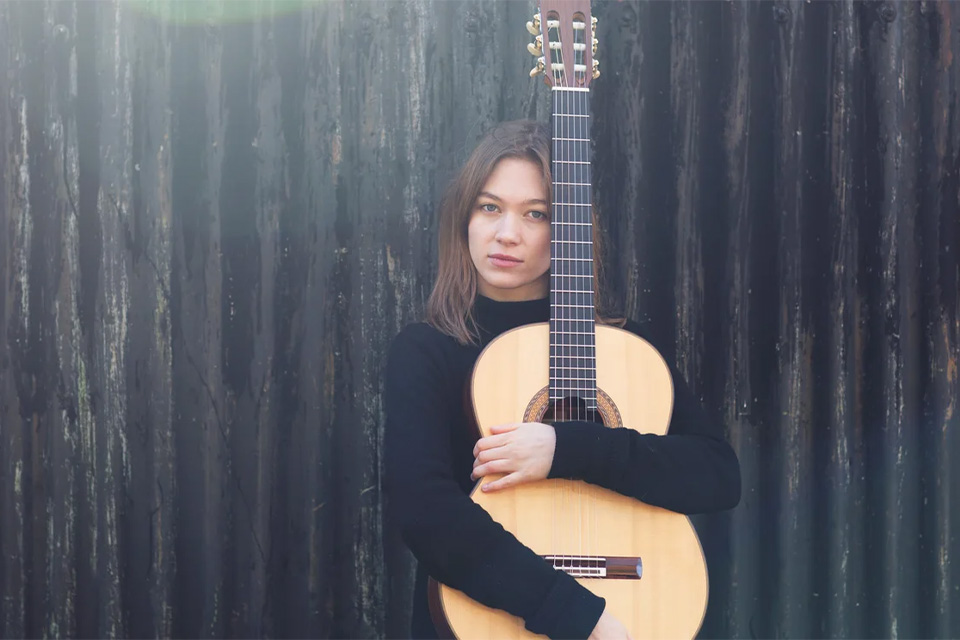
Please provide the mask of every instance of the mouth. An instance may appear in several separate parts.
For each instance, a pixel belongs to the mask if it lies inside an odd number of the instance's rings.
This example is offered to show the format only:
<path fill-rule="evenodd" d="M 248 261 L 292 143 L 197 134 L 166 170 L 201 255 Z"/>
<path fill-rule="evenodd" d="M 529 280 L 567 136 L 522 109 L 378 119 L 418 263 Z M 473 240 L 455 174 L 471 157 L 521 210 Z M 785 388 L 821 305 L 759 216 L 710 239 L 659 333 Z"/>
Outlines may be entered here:
<path fill-rule="evenodd" d="M 493 254 L 488 257 L 492 264 L 499 267 L 511 267 L 516 266 L 522 263 L 520 259 L 502 254 Z"/>

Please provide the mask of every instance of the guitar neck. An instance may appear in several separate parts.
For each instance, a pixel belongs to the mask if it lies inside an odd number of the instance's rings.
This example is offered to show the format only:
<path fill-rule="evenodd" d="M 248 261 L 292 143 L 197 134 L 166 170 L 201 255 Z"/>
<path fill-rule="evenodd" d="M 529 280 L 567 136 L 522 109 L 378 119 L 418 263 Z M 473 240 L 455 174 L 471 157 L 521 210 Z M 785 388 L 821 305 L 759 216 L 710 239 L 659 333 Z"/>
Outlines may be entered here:
<path fill-rule="evenodd" d="M 589 90 L 584 88 L 555 87 L 552 92 L 553 104 L 553 132 L 552 167 L 553 185 L 551 255 L 551 280 L 550 391 L 552 400 L 573 396 L 582 398 L 589 409 L 596 407 L 595 317 L 591 192 L 590 113 Z"/>

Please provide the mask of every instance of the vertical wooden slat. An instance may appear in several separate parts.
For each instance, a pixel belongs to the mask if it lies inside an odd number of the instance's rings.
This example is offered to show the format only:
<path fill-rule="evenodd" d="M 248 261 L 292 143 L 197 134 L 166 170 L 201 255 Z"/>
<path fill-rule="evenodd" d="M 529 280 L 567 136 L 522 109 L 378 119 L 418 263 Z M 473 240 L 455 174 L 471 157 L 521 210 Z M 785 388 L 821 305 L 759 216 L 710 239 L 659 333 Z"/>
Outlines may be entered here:
<path fill-rule="evenodd" d="M 959 42 L 952 27 L 956 19 L 956 7 L 949 3 L 927 2 L 921 5 L 917 20 L 921 30 L 937 34 L 937 41 L 919 51 L 918 70 L 920 86 L 932 86 L 930 91 L 920 92 L 919 103 L 921 131 L 929 135 L 929 143 L 921 145 L 919 156 L 917 236 L 921 253 L 918 309 L 922 322 L 921 368 L 923 385 L 922 413 L 919 422 L 921 493 L 929 497 L 921 503 L 918 611 L 921 635 L 945 637 L 957 626 L 958 614 L 950 605 L 956 589 L 957 573 L 950 560 L 960 548 L 956 533 L 959 519 L 950 505 L 960 487 L 960 476 L 954 468 L 958 425 L 957 399 L 960 395 L 957 372 L 958 346 L 957 302 L 960 289 L 956 260 L 957 242 L 960 237 L 960 203 L 957 196 L 960 179 L 956 158 L 960 150 L 960 134 L 953 97 L 957 84 L 952 72 Z"/>
<path fill-rule="evenodd" d="M 0 517 L 7 526 L 0 527 L 0 631 L 4 637 L 24 637 L 28 628 L 27 605 L 29 560 L 27 554 L 25 504 L 24 480 L 30 407 L 32 403 L 25 392 L 29 378 L 26 359 L 28 334 L 30 323 L 28 298 L 30 285 L 29 252 L 32 245 L 33 217 L 30 209 L 29 130 L 27 123 L 27 99 L 23 87 L 26 61 L 22 51 L 21 27 L 22 11 L 19 5 L 0 13 L 0 125 L 0 140 L 4 142 L 0 166 L 0 267 L 3 276 L 0 280 L 0 414 Z"/>
<path fill-rule="evenodd" d="M 168 17 L 181 22 L 166 43 L 170 68 L 176 71 L 157 97 L 163 102 L 169 90 L 169 110 L 174 113 L 169 134 L 153 141 L 149 153 L 168 142 L 171 146 L 170 205 L 162 219 L 170 240 L 157 248 L 171 278 L 170 318 L 174 345 L 172 367 L 174 418 L 173 422 L 177 492 L 176 583 L 177 598 L 174 633 L 214 637 L 225 636 L 230 620 L 225 588 L 226 535 L 239 524 L 229 502 L 233 492 L 229 455 L 232 427 L 226 392 L 236 381 L 226 375 L 236 355 L 224 338 L 236 316 L 230 316 L 239 284 L 228 282 L 225 264 L 235 252 L 229 227 L 224 226 L 245 214 L 223 208 L 231 196 L 224 193 L 225 181 L 236 176 L 224 176 L 226 154 L 246 152 L 250 144 L 249 131 L 241 125 L 229 130 L 238 137 L 227 138 L 227 131 L 249 107 L 249 96 L 241 90 L 234 93 L 245 97 L 235 108 L 242 114 L 231 121 L 225 98 L 231 67 L 227 52 L 246 58 L 250 46 L 237 31 L 250 26 L 224 24 L 225 4 L 206 5 L 203 28 L 186 22 L 190 8 L 184 4 L 173 4 Z M 167 111 L 161 103 L 147 107 L 158 113 Z"/>
<path fill-rule="evenodd" d="M 724 596 L 711 598 L 711 606 L 723 612 L 712 628 L 724 628 L 734 637 L 748 637 L 752 626 L 750 612 L 758 607 L 760 595 L 753 589 L 759 569 L 756 558 L 759 529 L 762 515 L 759 510 L 761 467 L 757 434 L 757 400 L 751 380 L 751 311 L 754 301 L 751 247 L 757 232 L 751 221 L 757 185 L 755 173 L 762 134 L 755 125 L 754 109 L 759 98 L 751 72 L 755 45 L 753 25 L 769 23 L 770 15 L 760 15 L 754 5 L 730 4 L 723 13 L 725 37 L 722 64 L 730 72 L 725 92 L 723 120 L 727 125 L 722 137 L 725 168 L 723 206 L 727 209 L 728 227 L 724 281 L 726 299 L 722 311 L 729 320 L 723 327 L 725 348 L 714 366 L 707 365 L 723 382 L 722 417 L 729 430 L 730 441 L 739 458 L 743 488 L 740 507 L 731 514 L 730 527 L 741 534 L 732 537 L 726 552 L 730 558 L 730 569 L 726 579 L 729 585 Z"/>
<path fill-rule="evenodd" d="M 170 68 L 171 63 L 169 14 L 153 16 L 138 13 L 133 5 L 119 3 L 112 8 L 118 31 L 110 65 L 113 77 L 129 92 L 116 108 L 121 131 L 117 151 L 126 161 L 119 170 L 118 183 L 101 192 L 109 208 L 104 216 L 113 216 L 123 243 L 129 290 L 126 340 L 129 347 L 126 380 L 128 399 L 126 429 L 129 446 L 130 479 L 125 491 L 123 541 L 125 595 L 132 635 L 169 635 L 174 633 L 174 613 L 182 611 L 177 593 L 177 572 L 188 575 L 197 565 L 177 552 L 178 517 L 183 503 L 178 499 L 176 426 L 180 413 L 174 401 L 171 248 L 172 194 Z"/>
<path fill-rule="evenodd" d="M 917 609 L 918 527 L 919 516 L 918 487 L 919 347 L 916 317 L 919 256 L 916 245 L 915 224 L 917 209 L 917 151 L 920 143 L 917 116 L 916 5 L 883 5 L 867 36 L 872 45 L 872 63 L 876 81 L 874 100 L 878 106 L 881 183 L 884 196 L 880 204 L 880 296 L 877 310 L 883 323 L 881 385 L 882 390 L 881 449 L 878 461 L 883 493 L 881 501 L 883 530 L 878 551 L 883 561 L 879 576 L 883 597 L 883 626 L 893 637 L 908 636 L 918 627 Z"/>
<path fill-rule="evenodd" d="M 839 28 L 829 50 L 831 86 L 828 102 L 829 114 L 829 166 L 831 199 L 828 211 L 828 229 L 831 242 L 829 271 L 830 276 L 828 309 L 832 310 L 826 338 L 828 353 L 826 378 L 829 382 L 821 387 L 828 395 L 825 401 L 829 421 L 828 446 L 825 522 L 828 529 L 824 598 L 827 604 L 823 632 L 830 637 L 857 637 L 863 635 L 863 612 L 856 599 L 863 589 L 864 553 L 863 549 L 865 470 L 862 442 L 864 426 L 860 409 L 863 398 L 861 381 L 863 374 L 861 308 L 857 293 L 861 275 L 858 270 L 859 246 L 856 231 L 859 220 L 855 190 L 859 187 L 857 161 L 866 143 L 857 132 L 863 113 L 862 62 L 859 48 L 860 32 L 857 6 L 850 1 L 831 5 L 831 19 Z"/>
<path fill-rule="evenodd" d="M 779 5 L 788 16 L 776 26 L 774 95 L 777 107 L 774 134 L 774 160 L 776 165 L 772 214 L 779 218 L 777 273 L 781 289 L 776 309 L 779 334 L 777 345 L 777 399 L 779 418 L 771 424 L 777 433 L 772 467 L 767 472 L 779 471 L 779 502 L 782 508 L 777 519 L 778 548 L 776 632 L 811 635 L 812 577 L 811 484 L 805 480 L 811 477 L 812 466 L 810 398 L 812 339 L 805 322 L 810 302 L 804 297 L 803 282 L 804 252 L 807 248 L 803 231 L 804 210 L 809 196 L 803 168 L 810 159 L 806 140 L 812 133 L 807 127 L 807 78 L 816 72 L 808 67 L 802 48 L 807 16 L 800 2 Z"/>

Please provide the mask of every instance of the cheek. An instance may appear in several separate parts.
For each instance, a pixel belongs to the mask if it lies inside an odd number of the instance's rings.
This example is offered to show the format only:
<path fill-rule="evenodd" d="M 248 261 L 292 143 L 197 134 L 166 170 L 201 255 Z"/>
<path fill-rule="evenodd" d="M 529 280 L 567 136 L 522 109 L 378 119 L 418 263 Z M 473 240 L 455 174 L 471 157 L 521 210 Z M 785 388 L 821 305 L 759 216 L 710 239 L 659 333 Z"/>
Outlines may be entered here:
<path fill-rule="evenodd" d="M 474 216 L 469 222 L 467 231 L 468 237 L 468 248 L 471 256 L 476 264 L 477 254 L 482 251 L 483 239 L 483 230 L 481 222 Z"/>
<path fill-rule="evenodd" d="M 544 270 L 549 269 L 551 256 L 551 236 L 550 227 L 547 223 L 545 230 L 541 232 L 537 243 L 541 264 Z"/>

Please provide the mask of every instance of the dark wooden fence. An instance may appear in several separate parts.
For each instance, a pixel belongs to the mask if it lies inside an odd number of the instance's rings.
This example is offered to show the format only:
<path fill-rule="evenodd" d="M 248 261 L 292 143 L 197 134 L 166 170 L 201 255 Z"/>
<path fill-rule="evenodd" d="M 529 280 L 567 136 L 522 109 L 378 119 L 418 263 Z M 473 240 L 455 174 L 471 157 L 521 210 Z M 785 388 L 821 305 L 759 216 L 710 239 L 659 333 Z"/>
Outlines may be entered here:
<path fill-rule="evenodd" d="M 400 326 L 419 317 L 434 276 L 436 202 L 452 171 L 487 127 L 505 118 L 547 118 L 548 90 L 527 76 L 526 30 L 533 3 L 472 1 L 181 2 L 6 0 L 0 4 L 0 636 L 400 636 L 406 631 L 413 562 L 383 517 L 381 372 L 386 345 Z M 648 328 L 708 403 L 721 410 L 743 469 L 744 499 L 734 512 L 696 520 L 711 562 L 711 605 L 703 635 L 746 637 L 960 637 L 960 379 L 960 221 L 959 6 L 948 2 L 597 2 L 602 77 L 594 84 L 596 184 L 610 298 Z"/>

